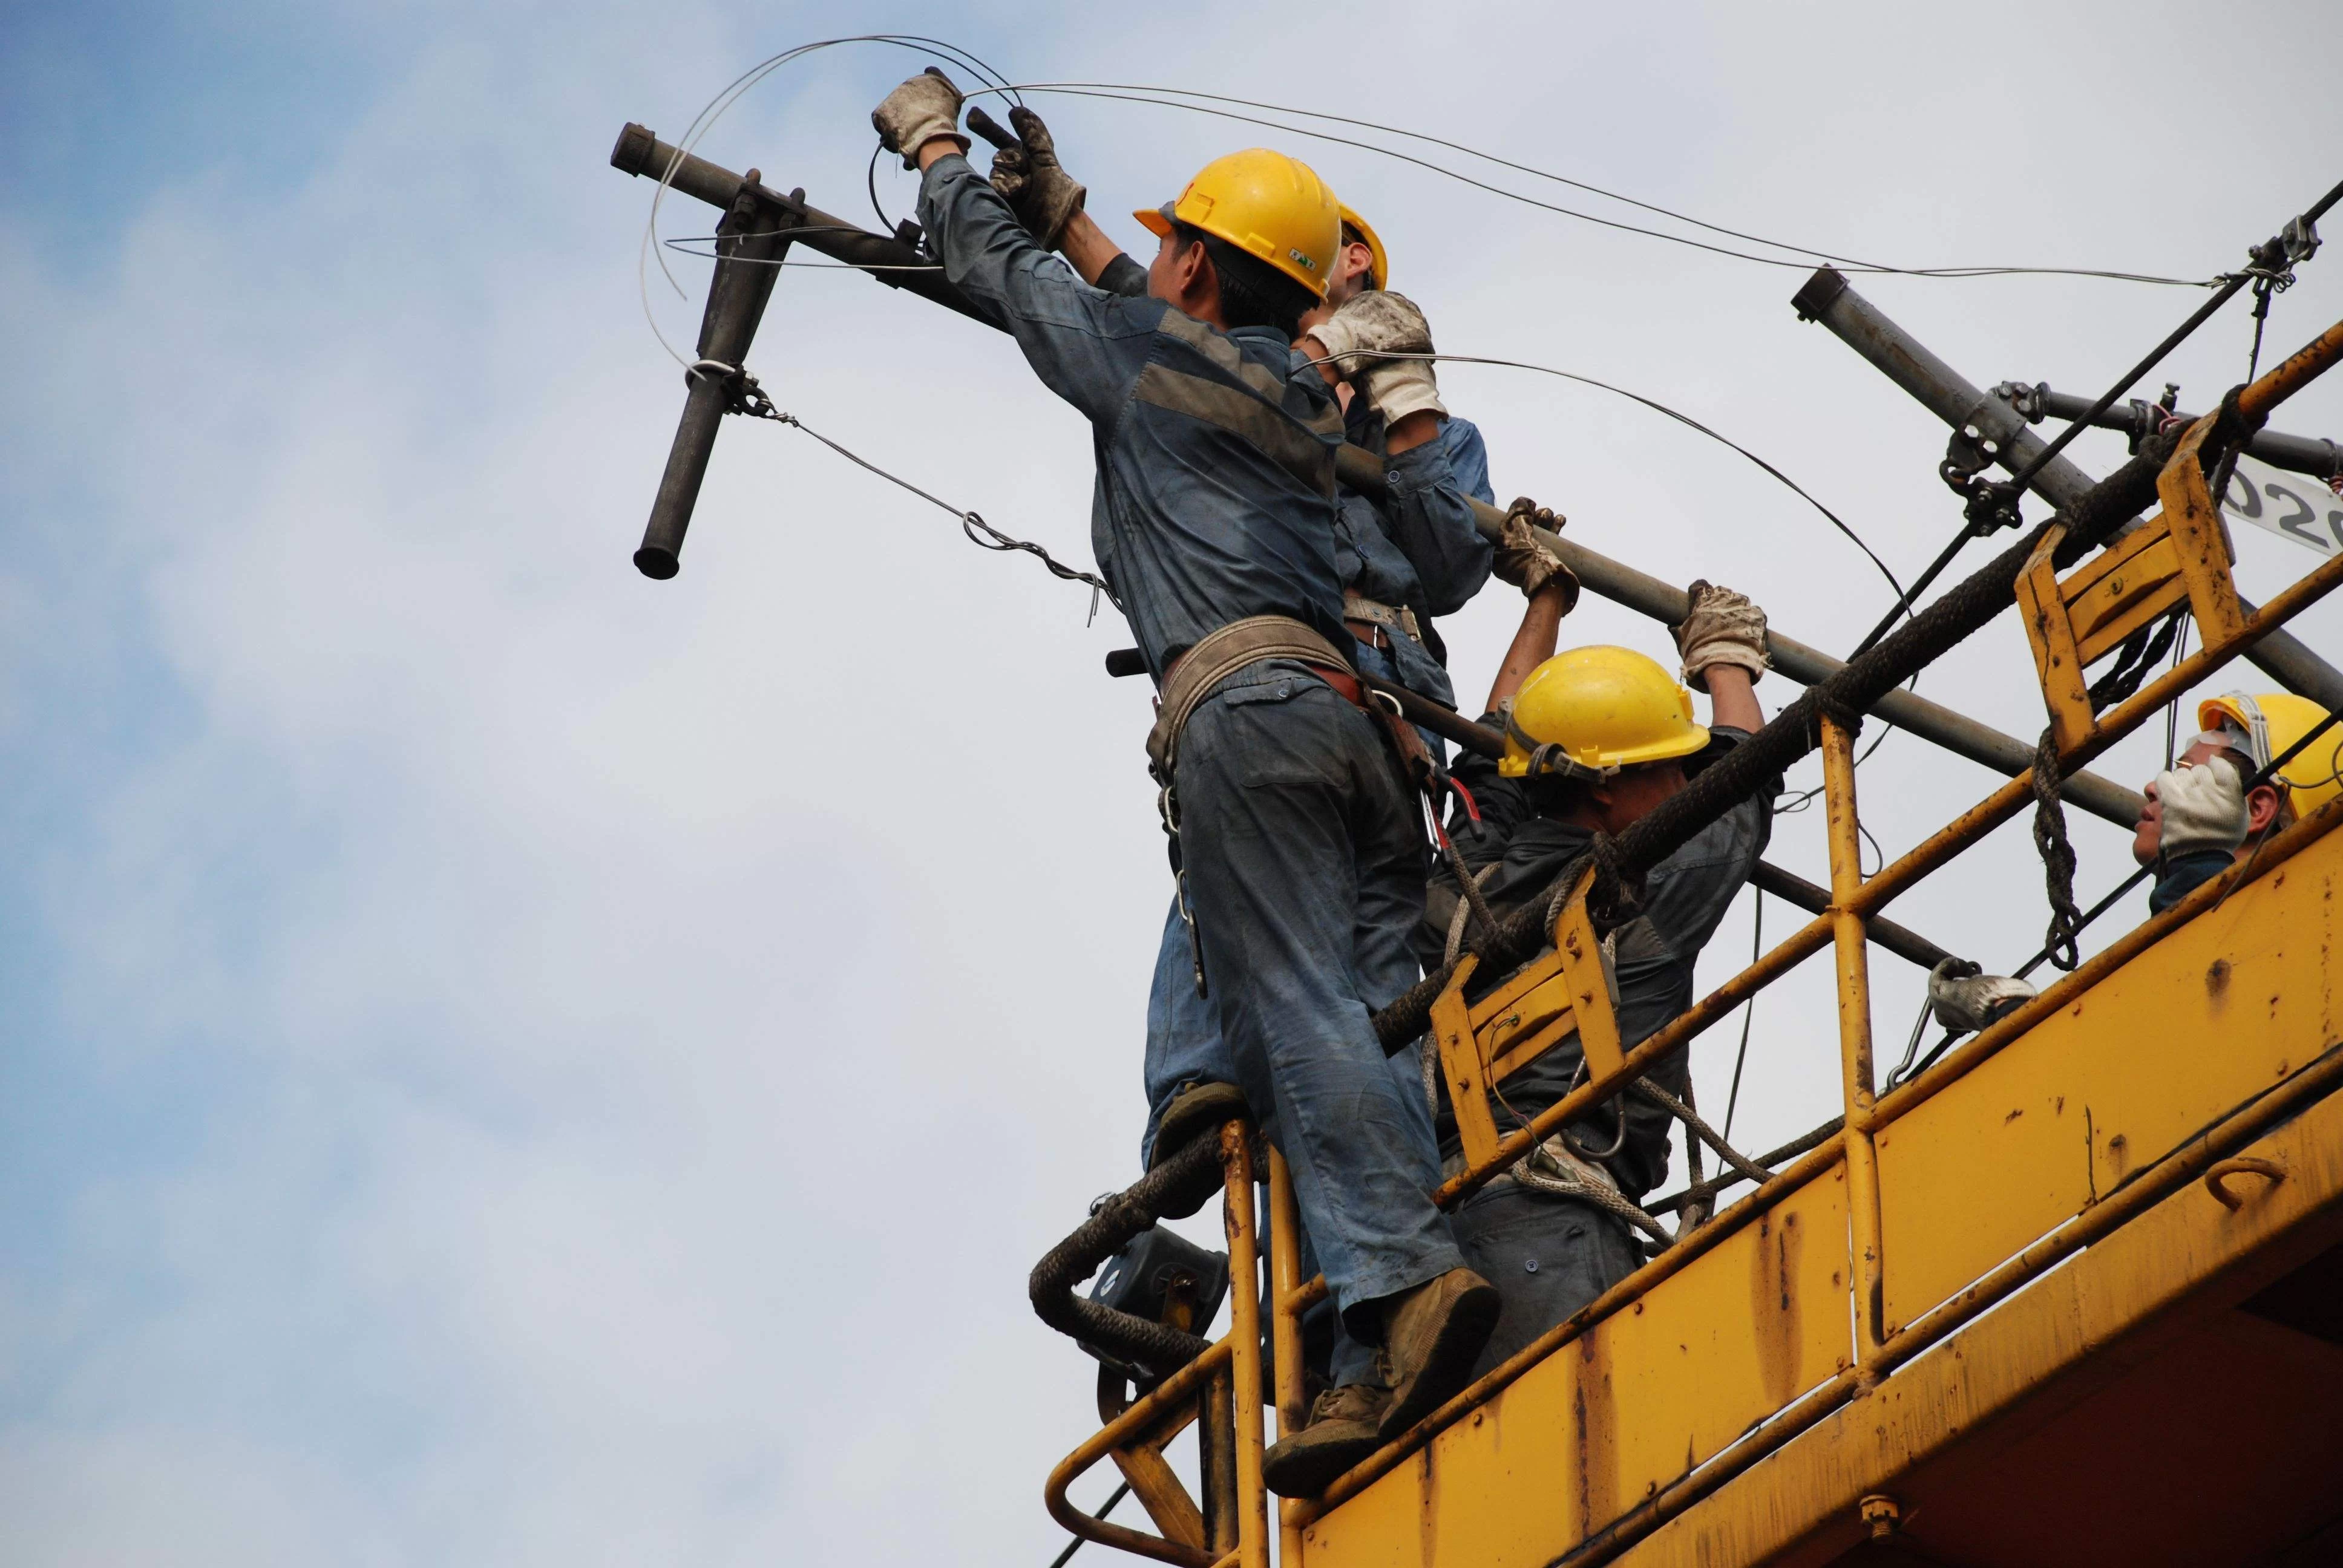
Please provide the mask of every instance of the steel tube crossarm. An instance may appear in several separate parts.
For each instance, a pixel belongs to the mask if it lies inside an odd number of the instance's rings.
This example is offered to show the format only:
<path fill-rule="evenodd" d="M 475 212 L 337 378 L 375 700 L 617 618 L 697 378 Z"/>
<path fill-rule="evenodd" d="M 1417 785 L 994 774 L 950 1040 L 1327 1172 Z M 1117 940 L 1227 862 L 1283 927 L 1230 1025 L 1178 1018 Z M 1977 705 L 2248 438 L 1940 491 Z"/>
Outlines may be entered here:
<path fill-rule="evenodd" d="M 2008 777 L 2031 765 L 2033 747 L 1933 702 L 1900 689 L 1884 696 L 1868 709 L 1884 720 Z M 610 162 L 623 172 L 657 179 L 672 168 L 671 187 L 702 201 L 728 206 L 744 187 L 741 176 L 662 142 L 640 125 L 629 124 L 621 132 Z M 927 257 L 893 238 L 872 234 L 757 183 L 748 187 L 803 229 L 793 242 L 843 262 L 864 266 L 927 266 Z M 1544 535 L 1589 590 L 1673 626 L 1682 621 L 1689 608 L 1684 591 L 1554 534 Z M 2063 781 L 2062 795 L 2074 806 L 2127 829 L 2135 824 L 2145 803 L 2140 794 L 2083 772 Z M 935 271 L 873 271 L 869 276 L 997 327 L 998 324 Z M 1775 670 L 1805 685 L 1825 679 L 1843 667 L 1838 660 L 1793 638 L 1774 632 L 1769 638 Z M 1342 482 L 1365 494 L 1381 495 L 1383 486 L 1381 464 L 1372 453 L 1348 446 L 1337 457 Z M 1504 513 L 1473 498 L 1476 526 L 1493 538 L 1502 530 Z"/>
<path fill-rule="evenodd" d="M 1599 839 L 1585 859 L 1598 866 L 1598 894 L 1607 904 L 1727 809 L 1814 749 L 1823 719 L 1857 715 L 2011 608 L 2016 583 L 2051 528 L 2062 529 L 2061 565 L 2100 545 L 2158 493 L 2161 470 L 2181 447 L 2176 432 L 2147 440 L 2140 453 L 2054 518 L 2034 527 L 1988 564 L 1941 596 L 1823 684 L 1811 689 L 1754 735 L 1606 845 Z M 2251 433 L 2274 407 L 2343 356 L 2343 322 L 2258 381 L 2231 393 L 2219 410 L 2188 433 L 2190 461 Z M 1499 930 L 1473 943 L 1472 953 L 1493 971 L 1507 970 L 1538 950 L 1545 939 L 1541 906 L 1534 905 L 1501 921 Z M 1453 971 L 1448 965 L 1379 1011 L 1373 1020 L 1385 1050 L 1396 1052 L 1423 1031 L 1432 1002 Z M 2239 652 L 2269 637 L 2302 601 L 2298 586 L 2279 597 L 2284 615 L 2257 615 L 2233 640 Z M 2077 763 L 2097 753 L 2087 743 L 2076 749 Z"/>
<path fill-rule="evenodd" d="M 805 204 L 800 192 L 785 195 L 759 183 L 747 187 L 773 209 L 779 220 L 803 232 L 791 235 L 793 242 L 850 266 L 874 269 L 868 274 L 883 284 L 920 296 L 990 326 L 999 326 L 986 312 L 945 279 L 932 258 L 890 236 L 876 235 Z M 630 122 L 622 129 L 610 156 L 611 165 L 624 173 L 657 180 L 673 171 L 667 183 L 677 191 L 719 207 L 729 207 L 744 186 L 740 176 L 661 141 L 646 127 Z"/>
<path fill-rule="evenodd" d="M 2245 453 L 2277 467 L 2328 479 L 2343 473 L 2343 447 L 2332 439 L 2296 436 L 2265 429 L 2250 437 L 2244 448 Z M 2137 439 L 2170 421 L 2192 425 L 2200 416 L 2194 412 L 2170 411 L 2137 399 L 2103 411 L 2089 422 L 2096 427 L 2122 431 Z M 2016 387 L 2011 407 L 2027 418 L 2049 417 L 2068 421 L 2084 417 L 2094 406 L 2095 399 L 2054 390 L 2043 382 Z M 1997 387 L 1993 401 L 2002 401 Z"/>
<path fill-rule="evenodd" d="M 1868 710 L 1884 720 L 2010 778 L 2032 766 L 2036 748 L 1914 693 L 1898 689 L 1875 702 Z M 1585 589 L 1670 626 L 1680 624 L 1690 611 L 1686 592 L 1561 536 L 1539 529 L 1539 537 L 1568 564 Z M 2129 830 L 2146 805 L 2142 795 L 2086 771 L 2063 780 L 2062 795 L 2071 805 Z M 1780 632 L 1768 630 L 1769 649 L 1776 671 L 1805 686 L 1819 683 L 1844 668 L 1843 662 Z M 1353 446 L 1338 453 L 1337 472 L 1343 484 L 1365 495 L 1381 496 L 1385 486 L 1382 467 L 1373 454 Z M 1502 531 L 1506 513 L 1469 497 L 1480 531 L 1493 540 Z"/>
<path fill-rule="evenodd" d="M 1954 429 L 1974 428 L 1998 446 L 1996 460 L 2012 472 L 2031 462 L 2046 446 L 2007 400 L 1988 395 L 1964 378 L 1861 296 L 1835 270 L 1825 266 L 1811 276 L 1791 301 L 1802 318 L 1817 320 Z M 2289 633 L 2280 630 L 2267 637 L 2249 660 L 2288 689 L 2309 698 L 2331 710 L 2343 707 L 2343 674 Z M 2094 487 L 2095 480 L 2062 455 L 2033 475 L 2027 487 L 2060 509 L 2074 506 Z M 2266 407 L 2243 407 L 2249 424 L 2267 413 Z M 2254 612 L 2250 601 L 2240 600 L 2248 615 Z"/>

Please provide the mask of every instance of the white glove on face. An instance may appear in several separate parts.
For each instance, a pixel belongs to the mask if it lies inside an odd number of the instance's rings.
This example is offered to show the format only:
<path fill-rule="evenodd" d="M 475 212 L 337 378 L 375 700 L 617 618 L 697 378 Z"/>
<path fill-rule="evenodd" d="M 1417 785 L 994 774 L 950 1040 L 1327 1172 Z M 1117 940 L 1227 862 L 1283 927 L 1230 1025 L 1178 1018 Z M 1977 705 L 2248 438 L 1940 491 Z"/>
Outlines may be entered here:
<path fill-rule="evenodd" d="M 1977 966 L 1956 959 L 1946 959 L 1931 970 L 1928 990 L 1931 1010 L 1937 1024 L 1957 1034 L 1983 1030 L 2011 1005 L 2036 996 L 2038 989 L 2022 979 L 1974 973 L 1961 974 L 1956 970 L 1975 970 Z"/>
<path fill-rule="evenodd" d="M 1412 413 L 1427 410 L 1445 417 L 1447 411 L 1440 397 L 1431 360 L 1376 358 L 1377 355 L 1434 353 L 1433 339 L 1422 311 L 1404 297 L 1386 290 L 1367 290 L 1346 301 L 1330 318 L 1309 330 L 1326 349 L 1338 373 L 1355 381 L 1389 425 Z"/>
<path fill-rule="evenodd" d="M 963 98 L 956 85 L 940 73 L 924 73 L 911 77 L 894 89 L 872 113 L 872 123 L 886 148 L 901 155 L 905 168 L 917 168 L 916 154 L 924 143 L 938 136 L 950 136 L 960 142 L 963 150 L 968 143 L 957 129 Z"/>
<path fill-rule="evenodd" d="M 1746 669 L 1754 685 L 1771 663 L 1766 648 L 1766 622 L 1764 611 L 1744 594 L 1698 579 L 1687 589 L 1692 608 L 1674 634 L 1684 661 L 1681 678 L 1694 689 L 1707 693 L 1706 670 L 1722 664 Z"/>
<path fill-rule="evenodd" d="M 2214 757 L 2200 764 L 2159 773 L 2150 786 L 2161 805 L 2160 848 L 2167 857 L 2203 850 L 2233 851 L 2242 844 L 2247 834 L 2247 810 L 2242 782 L 2234 765 L 2225 758 Z"/>

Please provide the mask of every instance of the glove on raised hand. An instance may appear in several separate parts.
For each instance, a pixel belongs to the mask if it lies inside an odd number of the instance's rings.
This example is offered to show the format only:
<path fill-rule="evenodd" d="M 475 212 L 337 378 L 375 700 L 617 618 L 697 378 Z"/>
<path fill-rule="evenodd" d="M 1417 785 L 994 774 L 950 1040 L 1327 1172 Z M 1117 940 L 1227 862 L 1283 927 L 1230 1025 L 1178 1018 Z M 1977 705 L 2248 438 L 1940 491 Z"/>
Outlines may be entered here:
<path fill-rule="evenodd" d="M 2224 757 L 2212 757 L 2203 763 L 2159 773 L 2150 786 L 2161 804 L 2160 848 L 2167 857 L 2196 851 L 2233 851 L 2242 844 L 2247 829 L 2247 809 L 2242 781 L 2234 765 Z"/>
<path fill-rule="evenodd" d="M 967 143 L 958 127 L 963 99 L 957 86 L 939 71 L 930 71 L 910 77 L 893 90 L 871 114 L 872 123 L 887 150 L 900 154 L 905 168 L 917 168 L 916 154 L 924 143 L 938 136 L 951 136 L 965 149 Z"/>
<path fill-rule="evenodd" d="M 1535 537 L 1534 528 L 1558 533 L 1567 520 L 1527 498 L 1517 498 L 1508 512 L 1501 537 L 1493 549 L 1492 574 L 1522 590 L 1526 598 L 1558 581 L 1565 585 L 1564 614 L 1574 606 L 1580 590 L 1577 578 L 1557 555 Z"/>
<path fill-rule="evenodd" d="M 1743 593 L 1698 579 L 1687 589 L 1692 607 L 1685 619 L 1674 632 L 1683 661 L 1682 678 L 1693 689 L 1707 692 L 1706 670 L 1723 664 L 1746 669 L 1754 685 L 1771 665 L 1766 648 L 1766 622 L 1765 612 Z"/>
<path fill-rule="evenodd" d="M 2014 1004 L 2036 996 L 2038 989 L 2023 979 L 1981 974 L 1974 962 L 1948 957 L 1932 969 L 1927 988 L 1931 1009 L 1937 1024 L 1957 1034 L 1981 1030 Z"/>
<path fill-rule="evenodd" d="M 1019 105 L 1009 111 L 1009 118 L 1022 145 L 998 149 L 992 160 L 990 183 L 1010 205 L 1030 234 L 1045 248 L 1055 249 L 1070 219 L 1085 207 L 1086 187 L 1070 176 L 1060 163 L 1049 128 L 1036 113 Z"/>
<path fill-rule="evenodd" d="M 1429 355 L 1435 351 L 1428 325 L 1421 310 L 1404 297 L 1387 290 L 1366 290 L 1347 301 L 1330 317 L 1309 330 L 1325 348 L 1339 373 L 1357 384 L 1389 425 L 1412 413 L 1427 410 L 1444 417 L 1448 413 L 1439 396 L 1431 360 L 1377 358 L 1393 354 Z"/>

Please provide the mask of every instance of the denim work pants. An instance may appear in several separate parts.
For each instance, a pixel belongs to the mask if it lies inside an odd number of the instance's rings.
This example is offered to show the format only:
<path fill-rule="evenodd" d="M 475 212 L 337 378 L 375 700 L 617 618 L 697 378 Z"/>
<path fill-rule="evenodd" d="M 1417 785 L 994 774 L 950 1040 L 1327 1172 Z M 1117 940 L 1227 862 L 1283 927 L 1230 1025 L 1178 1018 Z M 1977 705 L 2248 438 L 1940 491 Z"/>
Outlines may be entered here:
<path fill-rule="evenodd" d="M 1238 1081 L 1233 1063 L 1222 1040 L 1214 1001 L 1196 990 L 1191 933 L 1175 890 L 1168 910 L 1148 999 L 1143 1087 L 1150 1105 L 1141 1150 L 1142 1165 L 1151 1158 L 1157 1129 L 1171 1101 L 1182 1088 L 1193 1083 Z M 1373 1006 L 1379 1007 L 1413 984 L 1420 973 L 1413 962 L 1383 969 L 1379 957 L 1374 970 L 1365 975 Z M 1399 678 L 1387 652 L 1355 642 L 1350 650 L 1358 669 L 1393 681 Z M 1421 1070 L 1415 1046 L 1388 1058 L 1392 1072 L 1421 1100 Z M 1426 737 L 1436 759 L 1443 754 L 1439 738 Z M 1256 1104 L 1256 1114 L 1268 1117 L 1271 1109 Z"/>
<path fill-rule="evenodd" d="M 1379 1338 L 1357 1310 L 1463 1265 L 1449 1223 L 1429 1201 L 1440 1175 L 1422 1092 L 1381 1050 L 1371 1014 L 1413 983 L 1418 971 L 1407 940 L 1421 913 L 1426 858 L 1413 801 L 1378 725 L 1300 666 L 1271 662 L 1234 675 L 1197 708 L 1180 743 L 1175 792 L 1188 895 L 1202 948 L 1212 1011 L 1237 1082 L 1290 1163 L 1304 1228 L 1345 1322 Z"/>
<path fill-rule="evenodd" d="M 1503 1303 L 1498 1323 L 1472 1373 L 1480 1376 L 1565 1320 L 1638 1268 L 1643 1259 L 1624 1222 L 1593 1205 L 1530 1189 L 1513 1181 L 1498 1181 L 1474 1194 L 1454 1213 L 1454 1233 L 1469 1264 L 1497 1288 Z"/>

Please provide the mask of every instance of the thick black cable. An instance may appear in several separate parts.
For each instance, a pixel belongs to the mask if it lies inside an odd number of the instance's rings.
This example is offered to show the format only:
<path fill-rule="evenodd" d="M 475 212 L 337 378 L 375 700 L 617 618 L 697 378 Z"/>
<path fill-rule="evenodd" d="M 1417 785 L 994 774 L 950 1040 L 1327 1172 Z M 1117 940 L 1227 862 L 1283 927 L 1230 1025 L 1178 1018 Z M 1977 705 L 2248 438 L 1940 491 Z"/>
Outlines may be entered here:
<path fill-rule="evenodd" d="M 1131 1484 L 1126 1481 L 1120 1483 L 1093 1517 L 1102 1522 L 1107 1516 L 1131 1491 Z M 1052 1562 L 1049 1568 L 1062 1568 L 1085 1543 L 1086 1538 L 1076 1535 Z"/>
<path fill-rule="evenodd" d="M 1731 1085 L 1722 1136 L 1728 1141 L 1736 1108 L 1749 1040 L 1756 997 L 1753 995 L 1743 1007 L 1743 1026 Z M 1753 941 L 1751 965 L 1755 966 L 1762 953 L 1762 929 L 1763 890 L 1753 888 Z M 1772 1163 L 1762 1160 L 1759 1163 Z"/>

